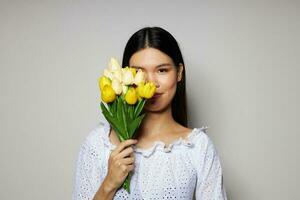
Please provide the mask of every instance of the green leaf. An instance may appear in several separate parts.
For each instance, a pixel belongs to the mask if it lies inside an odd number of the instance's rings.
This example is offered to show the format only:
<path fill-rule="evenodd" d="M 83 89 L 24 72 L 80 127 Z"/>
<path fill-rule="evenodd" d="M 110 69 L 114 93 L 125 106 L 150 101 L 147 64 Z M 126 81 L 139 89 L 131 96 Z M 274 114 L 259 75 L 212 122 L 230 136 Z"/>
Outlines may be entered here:
<path fill-rule="evenodd" d="M 106 119 L 112 127 L 114 127 L 115 130 L 119 132 L 120 131 L 117 127 L 113 118 L 114 117 L 109 116 L 111 115 L 106 115 L 103 113 Z"/>
<path fill-rule="evenodd" d="M 136 107 L 135 106 L 134 117 L 135 118 L 140 115 L 141 112 L 145 104 L 146 100 L 144 99 L 141 100 L 140 99 Z"/>
<path fill-rule="evenodd" d="M 123 101 L 123 106 L 125 114 L 127 115 L 128 111 L 128 107 L 131 106 L 125 101 Z"/>
<path fill-rule="evenodd" d="M 123 102 L 121 101 L 124 101 L 120 98 L 117 98 L 117 110 L 116 114 L 117 112 L 117 117 L 118 121 L 123 123 L 122 116 L 122 112 Z M 125 127 L 123 126 L 122 126 L 123 128 Z"/>
<path fill-rule="evenodd" d="M 127 124 L 131 122 L 132 121 L 130 117 L 130 112 L 129 114 L 131 105 L 129 104 L 125 101 L 124 100 L 124 105 L 123 105 L 126 118 L 126 120 Z"/>
<path fill-rule="evenodd" d="M 135 134 L 136 129 L 139 127 L 145 115 L 145 113 L 141 115 L 132 121 L 128 126 L 128 130 L 130 138 L 134 138 L 133 137 Z"/>
<path fill-rule="evenodd" d="M 111 112 L 113 115 L 114 117 L 116 115 L 117 105 L 117 101 L 116 100 L 112 102 L 111 108 Z"/>
<path fill-rule="evenodd" d="M 119 140 L 124 141 L 126 137 L 124 134 L 124 133 L 117 124 L 116 121 L 117 120 L 112 117 L 108 115 L 109 116 L 105 115 L 104 115 L 107 120 L 109 123 L 117 133 L 117 135 L 119 139 Z"/>
<path fill-rule="evenodd" d="M 129 139 L 128 131 L 127 124 L 127 119 L 126 121 L 127 117 L 125 113 L 126 105 L 123 104 L 123 101 L 122 103 L 123 105 L 121 110 L 122 112 L 122 120 L 124 128 L 124 130 L 126 134 L 126 139 Z"/>
<path fill-rule="evenodd" d="M 109 111 L 103 103 L 102 101 L 101 104 L 100 102 L 102 112 L 107 115 L 113 116 L 111 112 L 109 112 Z"/>
<path fill-rule="evenodd" d="M 125 179 L 122 185 L 122 186 L 130 195 L 130 181 L 132 176 L 132 172 L 129 172 L 129 173 Z"/>
<path fill-rule="evenodd" d="M 117 118 L 113 117 L 110 113 L 106 108 L 104 104 L 101 101 L 101 109 L 104 116 L 110 124 L 115 130 L 118 133 L 119 139 L 122 139 L 122 141 L 128 136 L 126 136 L 127 134 L 122 127 L 122 123 L 119 122 Z"/>
<path fill-rule="evenodd" d="M 133 114 L 134 116 L 134 107 L 135 106 L 131 105 L 129 107 L 129 113 L 128 111 L 131 122 L 132 121 L 134 117 Z"/>
<path fill-rule="evenodd" d="M 107 109 L 111 114 L 113 117 L 112 108 L 112 103 L 108 103 L 107 105 Z"/>

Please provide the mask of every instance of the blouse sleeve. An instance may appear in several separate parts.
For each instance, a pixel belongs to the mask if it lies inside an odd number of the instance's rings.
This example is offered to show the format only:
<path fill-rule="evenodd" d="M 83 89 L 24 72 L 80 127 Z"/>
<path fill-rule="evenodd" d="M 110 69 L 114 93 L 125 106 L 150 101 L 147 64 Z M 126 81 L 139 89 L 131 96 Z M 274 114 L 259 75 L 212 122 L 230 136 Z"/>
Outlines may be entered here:
<path fill-rule="evenodd" d="M 210 138 L 206 135 L 205 136 L 205 145 L 203 145 L 204 149 L 202 163 L 201 168 L 199 172 L 199 174 L 201 174 L 200 178 L 197 182 L 195 194 L 196 198 L 196 200 L 227 200 L 226 192 L 224 187 L 222 169 L 218 153 L 213 143 Z"/>
<path fill-rule="evenodd" d="M 92 200 L 98 189 L 101 182 L 102 175 L 103 171 L 100 164 L 102 159 L 100 154 L 103 149 L 99 149 L 99 143 L 94 142 L 97 140 L 95 136 L 96 134 L 93 132 L 88 135 L 88 136 L 82 144 L 80 148 L 76 163 L 75 176 L 75 181 L 72 198 L 74 200 Z"/>

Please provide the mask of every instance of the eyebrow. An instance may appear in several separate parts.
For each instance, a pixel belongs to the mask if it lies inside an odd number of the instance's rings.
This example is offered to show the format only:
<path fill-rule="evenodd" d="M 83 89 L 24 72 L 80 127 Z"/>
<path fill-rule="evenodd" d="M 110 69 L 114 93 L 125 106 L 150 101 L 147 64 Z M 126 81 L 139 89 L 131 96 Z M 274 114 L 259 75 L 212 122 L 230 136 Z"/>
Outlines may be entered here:
<path fill-rule="evenodd" d="M 156 66 L 156 68 L 162 67 L 165 66 L 173 66 L 169 63 L 163 63 L 161 64 Z M 132 67 L 140 69 L 143 69 L 143 67 L 137 66 L 133 66 L 135 65 L 131 66 Z"/>

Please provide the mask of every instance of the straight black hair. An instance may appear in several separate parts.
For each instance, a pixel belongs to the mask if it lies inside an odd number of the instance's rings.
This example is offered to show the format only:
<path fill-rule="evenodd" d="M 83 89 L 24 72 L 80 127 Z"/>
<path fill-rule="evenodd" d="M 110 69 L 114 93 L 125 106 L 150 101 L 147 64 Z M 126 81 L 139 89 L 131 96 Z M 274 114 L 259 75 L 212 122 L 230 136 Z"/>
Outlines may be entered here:
<path fill-rule="evenodd" d="M 129 61 L 132 55 L 140 50 L 147 48 L 154 48 L 159 50 L 167 55 L 172 59 L 175 66 L 178 71 L 180 62 L 183 65 L 182 78 L 177 84 L 176 92 L 171 104 L 172 111 L 172 115 L 175 121 L 186 127 L 188 123 L 187 118 L 186 90 L 185 75 L 185 67 L 181 51 L 177 42 L 173 36 L 169 32 L 164 29 L 160 27 L 146 27 L 139 30 L 132 35 L 128 41 L 125 47 L 123 55 L 122 67 L 129 66 Z"/>

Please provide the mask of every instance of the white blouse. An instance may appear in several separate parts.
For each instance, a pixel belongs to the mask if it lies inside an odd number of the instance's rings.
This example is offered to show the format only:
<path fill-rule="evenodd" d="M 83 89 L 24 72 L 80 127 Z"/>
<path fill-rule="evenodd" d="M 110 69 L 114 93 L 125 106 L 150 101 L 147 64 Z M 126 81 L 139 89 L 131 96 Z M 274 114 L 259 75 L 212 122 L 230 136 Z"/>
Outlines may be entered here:
<path fill-rule="evenodd" d="M 217 151 L 212 142 L 205 132 L 207 128 L 195 128 L 190 132 L 186 138 L 180 138 L 171 143 L 168 147 L 161 141 L 156 141 L 151 148 L 145 149 L 141 149 L 134 146 L 135 164 L 130 184 L 130 195 L 126 190 L 122 188 L 115 193 L 114 200 L 121 200 L 128 199 L 133 200 L 172 199 L 193 200 L 191 199 L 202 200 L 227 200 L 223 179 L 221 164 Z M 110 142 L 109 135 L 111 127 L 107 121 L 103 120 L 89 133 L 80 148 L 77 161 L 75 176 L 75 182 L 73 190 L 73 200 L 92 200 L 107 174 L 109 153 L 117 146 Z"/>

